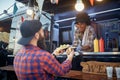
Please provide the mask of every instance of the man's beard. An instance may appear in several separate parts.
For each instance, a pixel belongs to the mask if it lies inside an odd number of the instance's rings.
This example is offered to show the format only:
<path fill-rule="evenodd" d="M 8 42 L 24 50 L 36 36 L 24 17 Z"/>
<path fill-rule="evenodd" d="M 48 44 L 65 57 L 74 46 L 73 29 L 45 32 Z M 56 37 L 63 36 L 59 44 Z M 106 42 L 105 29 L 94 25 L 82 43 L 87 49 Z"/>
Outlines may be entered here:
<path fill-rule="evenodd" d="M 37 46 L 42 49 L 46 50 L 47 46 L 46 48 L 45 38 L 40 38 L 37 42 Z"/>

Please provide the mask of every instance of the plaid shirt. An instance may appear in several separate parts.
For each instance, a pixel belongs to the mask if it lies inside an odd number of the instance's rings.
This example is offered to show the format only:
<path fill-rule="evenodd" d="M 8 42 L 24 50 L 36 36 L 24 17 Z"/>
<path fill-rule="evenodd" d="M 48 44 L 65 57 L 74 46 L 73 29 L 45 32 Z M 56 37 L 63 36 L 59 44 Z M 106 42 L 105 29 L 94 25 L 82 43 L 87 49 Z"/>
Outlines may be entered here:
<path fill-rule="evenodd" d="M 65 61 L 61 64 L 48 52 L 45 51 L 35 46 L 29 45 L 28 45 L 24 47 L 20 50 L 19 51 L 16 55 L 14 59 L 14 66 L 15 72 L 17 76 L 18 80 L 54 80 L 54 76 L 59 76 L 63 75 L 69 71 L 71 67 L 71 61 L 67 60 Z"/>
<path fill-rule="evenodd" d="M 81 47 L 85 45 L 82 45 L 82 38 L 81 37 L 84 36 L 84 34 L 80 33 L 79 29 L 77 29 L 75 30 L 75 34 L 74 34 L 74 41 L 73 41 L 73 46 L 78 47 L 79 46 Z M 87 37 L 87 45 L 89 45 L 91 48 L 90 50 L 93 50 L 93 42 L 95 37 L 96 37 L 96 34 L 95 31 L 93 27 L 89 26 L 90 27 L 88 31 L 88 37 Z M 86 30 L 88 27 L 86 27 Z M 90 51 L 88 50 L 88 51 Z"/>

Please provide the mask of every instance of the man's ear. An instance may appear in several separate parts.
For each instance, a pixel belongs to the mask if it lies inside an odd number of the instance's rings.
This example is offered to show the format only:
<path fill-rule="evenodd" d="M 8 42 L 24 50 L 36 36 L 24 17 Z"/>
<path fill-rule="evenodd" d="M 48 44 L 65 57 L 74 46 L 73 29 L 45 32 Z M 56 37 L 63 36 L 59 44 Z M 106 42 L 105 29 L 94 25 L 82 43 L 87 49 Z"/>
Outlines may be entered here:
<path fill-rule="evenodd" d="M 42 36 L 43 38 L 44 34 L 44 30 L 42 28 L 40 31 L 40 36 Z"/>
<path fill-rule="evenodd" d="M 38 39 L 39 39 L 39 33 L 35 33 L 35 38 Z"/>

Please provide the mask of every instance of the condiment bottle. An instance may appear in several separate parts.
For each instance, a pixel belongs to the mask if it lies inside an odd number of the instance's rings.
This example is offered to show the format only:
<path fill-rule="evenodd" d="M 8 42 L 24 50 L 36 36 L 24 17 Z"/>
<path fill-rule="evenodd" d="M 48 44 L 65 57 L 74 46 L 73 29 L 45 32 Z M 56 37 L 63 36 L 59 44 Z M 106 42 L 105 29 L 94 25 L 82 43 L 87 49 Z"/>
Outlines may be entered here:
<path fill-rule="evenodd" d="M 94 52 L 99 52 L 99 46 L 98 39 L 96 37 L 94 40 Z"/>
<path fill-rule="evenodd" d="M 100 52 L 104 52 L 104 39 L 101 37 L 99 41 L 99 50 Z"/>

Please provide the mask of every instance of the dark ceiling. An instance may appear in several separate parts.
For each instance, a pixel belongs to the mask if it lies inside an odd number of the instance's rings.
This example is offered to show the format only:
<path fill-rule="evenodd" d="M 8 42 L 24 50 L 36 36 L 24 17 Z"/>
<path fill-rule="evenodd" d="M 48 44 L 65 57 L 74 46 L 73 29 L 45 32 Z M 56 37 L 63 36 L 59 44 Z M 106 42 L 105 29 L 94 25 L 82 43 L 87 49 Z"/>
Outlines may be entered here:
<path fill-rule="evenodd" d="M 102 13 L 102 15 L 100 14 L 96 14 L 92 16 L 89 17 L 94 17 L 98 20 L 111 19 L 115 18 L 119 18 L 120 20 L 120 0 L 103 0 L 102 2 L 98 2 L 95 0 L 94 0 L 94 4 L 92 7 L 89 0 L 82 0 L 85 6 L 84 12 L 85 11 L 89 14 L 103 12 L 105 13 Z M 41 10 L 45 11 L 49 13 L 54 13 L 54 15 L 55 13 L 54 20 L 58 21 L 57 20 L 65 19 L 68 18 L 75 17 L 75 16 L 78 12 L 76 11 L 74 7 L 76 2 L 76 0 L 59 0 L 59 3 L 57 4 L 53 4 L 49 1 L 51 0 L 44 0 L 43 9 Z M 15 0 L 26 4 L 28 4 L 28 1 L 30 0 Z M 37 5 L 35 1 L 33 0 L 34 4 Z M 112 11 L 105 12 L 103 11 L 108 11 L 106 10 L 110 10 Z M 119 9 L 117 10 L 112 10 L 113 9 Z"/>
<path fill-rule="evenodd" d="M 74 6 L 76 2 L 76 0 L 59 0 L 59 3 L 57 4 L 51 4 L 50 0 L 44 0 L 43 8 L 43 12 L 44 11 L 51 13 L 55 13 L 55 14 L 69 11 L 74 10 L 75 10 L 74 7 Z M 102 2 L 98 2 L 95 0 L 94 0 L 94 4 L 92 7 L 89 0 L 82 0 L 85 6 L 85 9 L 88 9 L 95 6 L 102 5 L 107 5 L 109 3 L 120 3 L 120 0 L 103 0 Z M 15 0 L 26 4 L 27 4 L 29 0 Z"/>
<path fill-rule="evenodd" d="M 43 10 L 47 12 L 54 12 L 55 14 L 58 13 L 67 12 L 68 11 L 75 10 L 74 5 L 75 7 L 76 1 L 77 0 L 59 0 L 59 3 L 57 4 L 52 4 L 51 5 L 50 0 L 45 0 L 43 7 Z M 90 0 L 82 0 L 85 6 L 85 9 L 88 9 L 95 6 L 102 5 L 106 5 L 106 4 L 115 2 L 118 3 L 119 2 L 120 4 L 120 1 L 118 0 L 103 0 L 103 2 L 98 2 L 95 0 L 94 0 L 94 4 L 92 7 L 91 5 L 89 1 Z"/>

